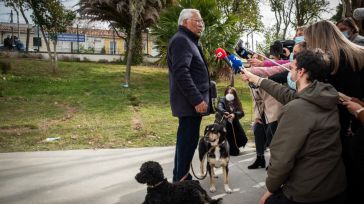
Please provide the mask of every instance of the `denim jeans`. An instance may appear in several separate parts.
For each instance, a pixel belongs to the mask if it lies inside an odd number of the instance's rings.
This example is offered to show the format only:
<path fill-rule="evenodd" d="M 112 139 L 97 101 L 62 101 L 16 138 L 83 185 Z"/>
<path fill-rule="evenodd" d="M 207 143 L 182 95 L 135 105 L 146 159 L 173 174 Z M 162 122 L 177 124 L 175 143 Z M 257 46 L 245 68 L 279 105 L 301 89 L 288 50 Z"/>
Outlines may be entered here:
<path fill-rule="evenodd" d="M 176 145 L 174 162 L 173 177 L 173 182 L 178 181 L 186 175 L 189 171 L 190 164 L 193 158 L 198 143 L 200 131 L 200 127 L 202 116 L 190 116 L 186 117 L 179 117 L 179 124 L 177 132 L 177 138 Z M 189 175 L 185 180 L 191 180 L 193 176 Z"/>

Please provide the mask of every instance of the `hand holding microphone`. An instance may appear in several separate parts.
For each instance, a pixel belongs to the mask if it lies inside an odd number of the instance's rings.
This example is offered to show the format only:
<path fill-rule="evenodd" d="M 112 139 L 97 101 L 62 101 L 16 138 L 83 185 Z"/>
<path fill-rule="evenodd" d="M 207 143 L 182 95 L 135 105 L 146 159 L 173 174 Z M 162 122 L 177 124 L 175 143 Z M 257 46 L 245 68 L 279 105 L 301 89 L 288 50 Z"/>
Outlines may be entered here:
<path fill-rule="evenodd" d="M 263 67 L 264 65 L 263 61 L 256 59 L 252 58 L 254 59 L 248 59 L 248 63 L 249 62 L 251 66 L 256 67 Z"/>
<path fill-rule="evenodd" d="M 242 79 L 245 81 L 247 81 L 251 83 L 257 87 L 258 85 L 259 87 L 259 82 L 260 82 L 262 78 L 258 76 L 253 74 L 245 69 L 243 69 L 241 75 Z"/>

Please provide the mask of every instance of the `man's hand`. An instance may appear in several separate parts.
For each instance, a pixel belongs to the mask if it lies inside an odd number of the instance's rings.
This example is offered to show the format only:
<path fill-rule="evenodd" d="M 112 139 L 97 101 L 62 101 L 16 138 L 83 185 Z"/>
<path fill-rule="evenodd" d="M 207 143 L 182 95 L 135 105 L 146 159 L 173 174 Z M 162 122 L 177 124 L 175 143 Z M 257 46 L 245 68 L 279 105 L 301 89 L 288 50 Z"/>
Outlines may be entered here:
<path fill-rule="evenodd" d="M 233 120 L 235 118 L 235 114 L 233 113 L 225 115 L 225 119 L 226 118 Z"/>
<path fill-rule="evenodd" d="M 263 124 L 262 120 L 259 118 L 255 118 L 255 124 Z"/>
<path fill-rule="evenodd" d="M 206 102 L 204 101 L 201 102 L 201 103 L 195 106 L 195 108 L 196 112 L 201 113 L 206 113 L 208 108 L 208 106 Z"/>
<path fill-rule="evenodd" d="M 268 198 L 269 197 L 273 194 L 272 193 L 268 191 L 265 192 L 265 193 L 261 198 L 259 202 L 259 204 L 265 204 L 265 203 Z"/>
<path fill-rule="evenodd" d="M 249 62 L 251 66 L 256 67 L 263 67 L 264 65 L 263 61 L 261 61 L 257 59 L 248 59 L 248 63 Z"/>
<path fill-rule="evenodd" d="M 342 103 L 346 106 L 350 113 L 354 114 L 353 115 L 357 116 L 356 110 L 357 111 L 362 108 L 364 108 L 361 105 L 353 101 L 345 101 Z"/>
<path fill-rule="evenodd" d="M 257 86 L 258 84 L 258 82 L 260 78 L 259 76 L 255 75 L 248 71 L 244 69 L 243 68 L 243 72 L 241 72 L 241 76 L 244 81 L 252 82 L 253 84 Z"/>

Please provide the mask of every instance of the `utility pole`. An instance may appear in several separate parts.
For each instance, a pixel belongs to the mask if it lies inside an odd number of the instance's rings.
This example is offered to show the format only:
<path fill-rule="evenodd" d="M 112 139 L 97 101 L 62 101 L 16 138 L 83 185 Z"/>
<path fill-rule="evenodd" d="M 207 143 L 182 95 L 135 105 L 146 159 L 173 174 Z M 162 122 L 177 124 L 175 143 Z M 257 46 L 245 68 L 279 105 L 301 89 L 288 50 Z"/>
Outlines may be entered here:
<path fill-rule="evenodd" d="M 251 33 L 247 33 L 246 37 L 247 39 L 246 44 L 246 48 L 250 49 L 249 48 L 249 34 Z"/>
<path fill-rule="evenodd" d="M 41 42 L 40 35 L 40 27 L 38 23 L 37 30 L 38 41 L 40 42 L 37 43 L 38 45 L 38 51 L 36 52 L 40 52 L 40 43 Z"/>
<path fill-rule="evenodd" d="M 113 53 L 111 54 L 115 55 L 116 53 L 116 48 L 115 35 L 115 29 L 113 29 Z"/>
<path fill-rule="evenodd" d="M 15 10 L 17 15 L 17 19 L 18 33 L 18 38 L 20 41 L 20 31 L 19 18 L 19 14 L 18 10 Z"/>
<path fill-rule="evenodd" d="M 14 42 L 15 38 L 14 40 L 14 29 L 12 23 L 13 25 L 13 11 L 11 10 L 10 16 L 11 20 L 10 21 L 11 25 L 11 29 L 12 37 L 11 35 L 12 44 L 12 48 L 13 48 L 15 43 Z"/>
<path fill-rule="evenodd" d="M 253 32 L 252 30 L 251 37 L 251 41 L 252 49 L 250 50 L 254 50 L 254 41 Z"/>
<path fill-rule="evenodd" d="M 79 29 L 78 25 L 78 23 L 76 28 L 77 36 L 77 53 L 79 53 L 80 52 L 79 47 L 79 34 L 78 27 Z"/>

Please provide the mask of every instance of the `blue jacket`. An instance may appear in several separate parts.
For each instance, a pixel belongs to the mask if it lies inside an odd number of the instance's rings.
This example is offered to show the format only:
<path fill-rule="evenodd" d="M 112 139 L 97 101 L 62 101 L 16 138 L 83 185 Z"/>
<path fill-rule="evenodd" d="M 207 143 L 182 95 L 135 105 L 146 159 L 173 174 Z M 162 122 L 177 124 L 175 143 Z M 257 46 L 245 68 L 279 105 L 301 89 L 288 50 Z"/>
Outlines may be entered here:
<path fill-rule="evenodd" d="M 170 102 L 173 116 L 179 117 L 190 116 L 198 116 L 202 115 L 195 111 L 195 106 L 202 102 L 204 100 L 209 106 L 208 112 L 203 115 L 208 115 L 211 109 L 211 99 L 209 91 L 210 82 L 208 68 L 203 56 L 201 47 L 198 46 L 198 37 L 188 29 L 182 26 L 179 26 L 177 33 L 170 39 L 167 52 L 167 61 L 169 69 L 169 80 Z"/>

